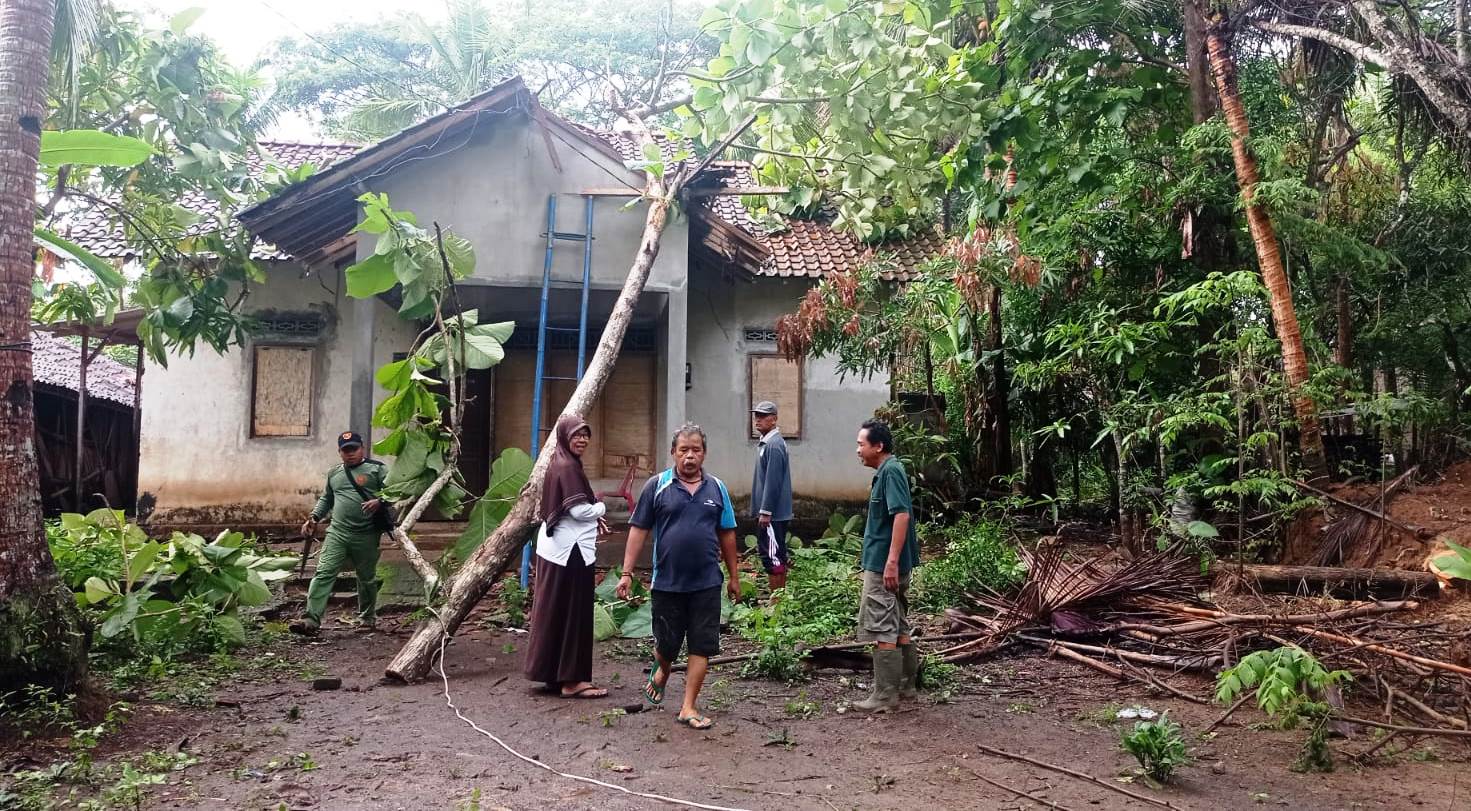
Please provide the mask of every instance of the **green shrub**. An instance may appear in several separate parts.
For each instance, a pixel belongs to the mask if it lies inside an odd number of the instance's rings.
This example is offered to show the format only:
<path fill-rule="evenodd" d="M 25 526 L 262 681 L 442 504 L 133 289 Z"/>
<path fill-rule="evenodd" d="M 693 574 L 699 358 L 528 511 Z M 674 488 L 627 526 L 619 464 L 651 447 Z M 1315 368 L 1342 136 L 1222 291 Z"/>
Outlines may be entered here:
<path fill-rule="evenodd" d="M 1135 724 L 1133 730 L 1122 734 L 1121 746 L 1137 759 L 1145 774 L 1158 782 L 1167 782 L 1176 768 L 1190 762 L 1182 735 L 1180 726 L 1162 715 L 1158 721 L 1140 721 Z"/>
<path fill-rule="evenodd" d="M 730 613 L 732 623 L 741 636 L 761 646 L 761 655 L 745 667 L 746 674 L 786 681 L 802 680 L 806 674 L 801 662 L 803 648 L 827 643 L 853 632 L 861 584 L 857 574 L 861 539 L 856 518 L 834 515 L 824 536 L 811 544 L 805 544 L 798 538 L 789 538 L 792 560 L 786 587 L 773 593 L 771 605 L 736 605 Z"/>
<path fill-rule="evenodd" d="M 1344 670 L 1327 671 L 1312 654 L 1296 646 L 1284 646 L 1271 650 L 1254 652 L 1243 658 L 1235 667 L 1224 670 L 1218 674 L 1216 700 L 1224 704 L 1232 703 L 1244 692 L 1255 688 L 1258 705 L 1282 729 L 1296 728 L 1302 720 L 1308 720 L 1308 736 L 1293 768 L 1297 771 L 1332 771 L 1333 761 L 1326 740 L 1328 722 L 1331 718 L 1331 706 L 1322 698 L 1326 690 L 1351 679 L 1351 674 Z"/>
<path fill-rule="evenodd" d="M 253 542 L 240 532 L 224 532 L 208 543 L 198 535 L 176 532 L 166 541 L 151 540 L 139 527 L 126 521 L 122 511 L 99 510 L 87 515 L 67 514 L 48 528 L 48 541 L 64 580 L 77 592 L 78 602 L 98 625 L 101 649 L 136 655 L 146 652 L 166 657 L 182 651 L 227 649 L 244 643 L 246 634 L 238 609 L 266 604 L 273 597 L 267 583 L 289 577 L 298 559 L 258 554 Z"/>
<path fill-rule="evenodd" d="M 72 591 L 80 593 L 89 577 L 116 579 L 122 570 L 123 562 L 124 534 L 131 535 L 134 543 L 139 547 L 148 540 L 137 526 L 114 520 L 115 512 L 100 510 L 89 516 L 65 514 L 55 521 L 47 521 L 46 528 L 48 545 L 61 577 Z"/>
<path fill-rule="evenodd" d="M 961 605 L 970 594 L 985 590 L 1000 591 L 1018 584 L 1023 576 L 1023 568 L 1013 546 L 1006 539 L 1001 525 L 983 518 L 971 517 L 949 526 L 928 525 L 921 530 L 926 537 L 938 536 L 945 541 L 945 555 L 928 561 L 918 569 L 915 577 L 914 600 L 917 605 L 936 611 Z"/>

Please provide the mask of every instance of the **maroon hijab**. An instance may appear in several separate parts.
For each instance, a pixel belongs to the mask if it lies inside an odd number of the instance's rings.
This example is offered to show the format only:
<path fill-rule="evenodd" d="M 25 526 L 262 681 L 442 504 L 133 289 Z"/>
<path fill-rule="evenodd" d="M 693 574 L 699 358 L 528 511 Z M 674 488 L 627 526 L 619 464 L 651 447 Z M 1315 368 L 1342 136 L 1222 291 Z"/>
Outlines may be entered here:
<path fill-rule="evenodd" d="M 573 436 L 582 429 L 591 429 L 582 418 L 572 415 L 565 415 L 558 420 L 555 431 L 557 445 L 547 471 L 541 501 L 541 514 L 549 533 L 567 510 L 580 503 L 596 503 L 596 496 L 584 471 L 581 458 L 574 454 L 570 446 Z"/>

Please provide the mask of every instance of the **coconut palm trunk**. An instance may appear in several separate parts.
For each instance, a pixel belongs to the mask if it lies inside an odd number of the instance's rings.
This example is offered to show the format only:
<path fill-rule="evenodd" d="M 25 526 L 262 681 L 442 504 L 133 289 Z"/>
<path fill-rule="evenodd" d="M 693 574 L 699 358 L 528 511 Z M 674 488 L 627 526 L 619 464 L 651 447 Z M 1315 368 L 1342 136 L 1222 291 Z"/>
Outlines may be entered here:
<path fill-rule="evenodd" d="M 55 7 L 54 0 L 8 0 L 0 5 L 0 491 L 6 494 L 0 501 L 0 695 L 23 685 L 40 684 L 66 693 L 86 676 L 86 634 L 72 595 L 59 578 L 42 525 L 34 431 L 33 384 L 30 348 L 31 283 L 34 270 L 32 233 L 35 213 L 36 172 Z"/>
<path fill-rule="evenodd" d="M 1236 81 L 1234 62 L 1230 52 L 1230 24 L 1226 12 L 1218 6 L 1212 13 L 1207 31 L 1207 49 L 1221 107 L 1232 134 L 1233 160 L 1261 273 L 1266 286 L 1275 329 L 1282 348 L 1283 366 L 1299 427 L 1299 444 L 1303 465 L 1314 480 L 1327 479 L 1328 473 L 1316 405 L 1306 392 L 1309 369 L 1291 290 L 1272 221 L 1266 208 L 1255 201 L 1255 190 L 1259 180 L 1257 165 L 1249 146 L 1249 123 Z"/>

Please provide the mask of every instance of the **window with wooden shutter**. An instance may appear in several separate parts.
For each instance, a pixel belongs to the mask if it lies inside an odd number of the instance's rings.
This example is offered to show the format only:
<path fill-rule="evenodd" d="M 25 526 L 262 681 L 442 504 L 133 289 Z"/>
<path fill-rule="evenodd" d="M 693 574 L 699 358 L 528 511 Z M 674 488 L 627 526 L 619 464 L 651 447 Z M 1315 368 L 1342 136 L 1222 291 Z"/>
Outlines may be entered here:
<path fill-rule="evenodd" d="M 773 401 L 778 407 L 778 423 L 785 438 L 800 439 L 803 427 L 803 395 L 804 367 L 802 361 L 790 361 L 780 354 L 753 354 L 748 356 L 748 379 L 749 393 L 747 409 L 762 401 Z M 758 438 L 753 427 L 747 426 L 752 439 Z"/>
<path fill-rule="evenodd" d="M 314 347 L 295 345 L 255 345 L 254 350 L 251 429 L 252 437 L 305 437 L 311 434 L 314 355 Z"/>

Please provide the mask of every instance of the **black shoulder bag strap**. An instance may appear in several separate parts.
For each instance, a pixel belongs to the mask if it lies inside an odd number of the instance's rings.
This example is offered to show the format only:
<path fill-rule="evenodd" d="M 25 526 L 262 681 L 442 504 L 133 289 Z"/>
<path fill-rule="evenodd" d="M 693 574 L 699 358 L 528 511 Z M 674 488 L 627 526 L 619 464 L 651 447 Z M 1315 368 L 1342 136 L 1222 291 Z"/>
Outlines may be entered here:
<path fill-rule="evenodd" d="M 396 520 L 391 506 L 388 502 L 380 500 L 380 505 L 377 511 L 373 514 L 375 527 L 386 533 L 392 533 L 396 524 Z M 344 463 L 342 467 L 345 475 L 351 485 L 361 497 L 364 503 L 375 498 L 360 486 L 349 468 Z M 372 460 L 365 460 L 358 466 L 360 467 Z"/>

